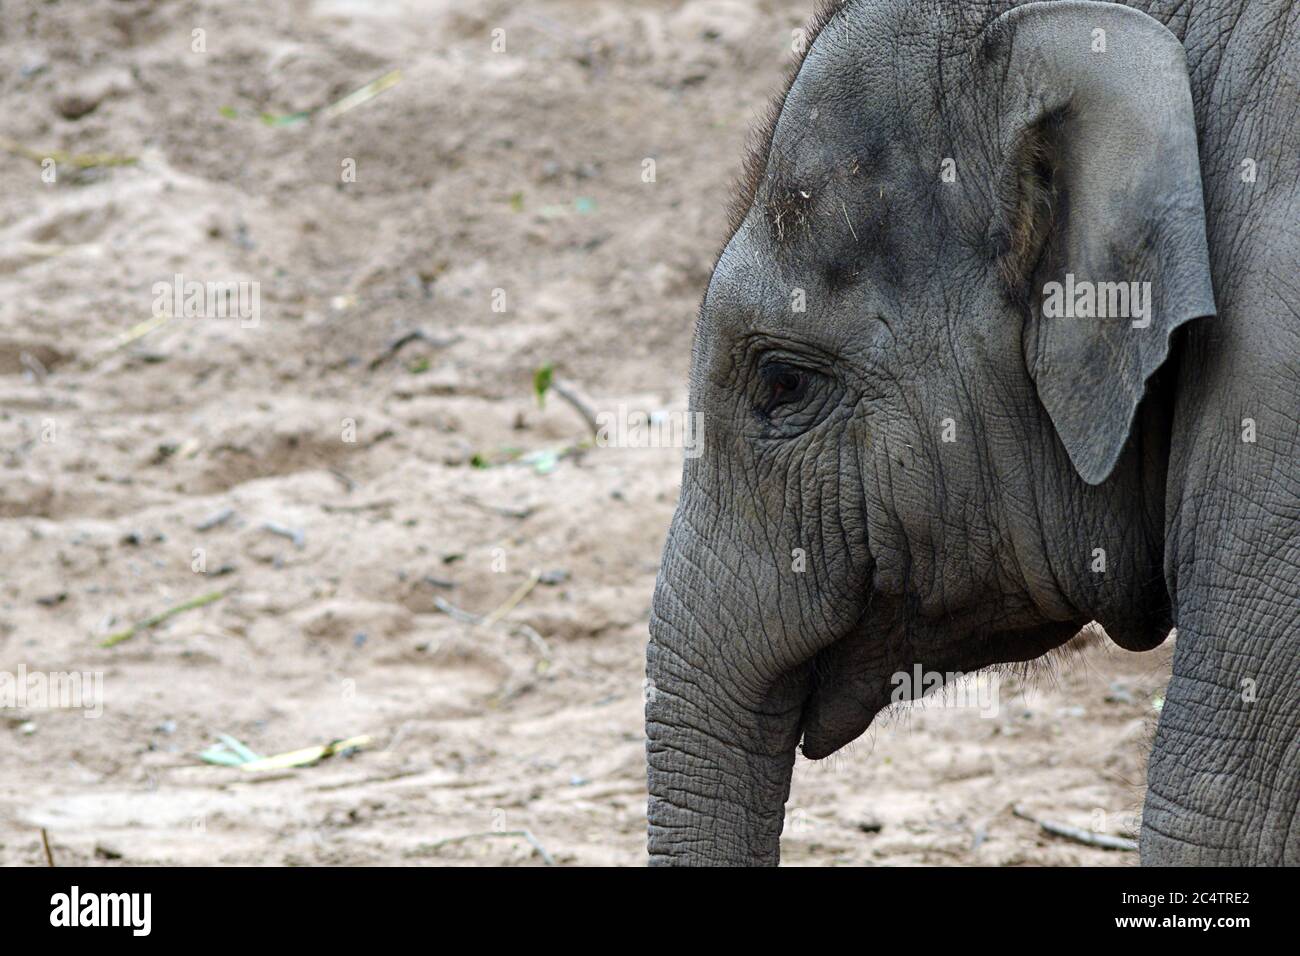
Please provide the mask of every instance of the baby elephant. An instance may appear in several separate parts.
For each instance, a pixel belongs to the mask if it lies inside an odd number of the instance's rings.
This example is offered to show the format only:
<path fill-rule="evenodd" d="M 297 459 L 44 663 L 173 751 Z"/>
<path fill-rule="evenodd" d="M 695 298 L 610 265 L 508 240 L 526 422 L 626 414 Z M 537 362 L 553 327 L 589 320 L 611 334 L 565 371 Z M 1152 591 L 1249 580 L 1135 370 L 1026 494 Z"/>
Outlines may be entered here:
<path fill-rule="evenodd" d="M 898 691 L 899 675 L 955 673 L 1040 657 L 1094 619 L 1126 650 L 1153 649 L 1178 627 L 1173 669 L 1150 763 L 1139 850 L 1145 864 L 1300 864 L 1300 469 L 1300 305 L 1300 131 L 1294 97 L 1300 69 L 1300 5 L 1143 0 L 1135 3 L 851 0 L 828 8 L 748 167 L 731 230 L 700 307 L 689 399 L 704 428 L 701 454 L 688 460 L 654 598 L 648 657 L 649 856 L 654 864 L 775 864 L 796 749 L 817 760 L 858 738 Z"/>

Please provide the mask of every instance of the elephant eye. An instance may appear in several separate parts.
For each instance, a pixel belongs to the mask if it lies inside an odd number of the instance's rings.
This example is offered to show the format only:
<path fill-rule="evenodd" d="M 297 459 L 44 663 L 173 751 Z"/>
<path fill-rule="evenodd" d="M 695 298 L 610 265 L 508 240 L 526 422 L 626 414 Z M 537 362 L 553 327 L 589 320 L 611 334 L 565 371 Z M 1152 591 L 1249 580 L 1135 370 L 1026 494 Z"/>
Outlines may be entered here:
<path fill-rule="evenodd" d="M 759 411 L 765 416 L 769 416 L 778 407 L 795 403 L 803 399 L 808 389 L 809 375 L 804 371 L 783 363 L 775 363 L 762 368 L 763 398 Z"/>

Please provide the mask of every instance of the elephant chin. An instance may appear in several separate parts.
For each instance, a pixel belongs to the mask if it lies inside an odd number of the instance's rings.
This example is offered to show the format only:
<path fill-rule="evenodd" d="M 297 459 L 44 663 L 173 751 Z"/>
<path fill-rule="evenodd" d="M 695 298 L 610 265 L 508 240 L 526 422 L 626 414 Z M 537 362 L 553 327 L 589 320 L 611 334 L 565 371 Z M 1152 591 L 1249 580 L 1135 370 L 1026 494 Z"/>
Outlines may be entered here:
<path fill-rule="evenodd" d="M 869 719 L 854 731 L 843 728 L 836 728 L 834 732 L 824 727 L 810 727 L 805 731 L 800 750 L 806 758 L 812 760 L 821 760 L 850 743 L 864 732 L 869 724 Z"/>
<path fill-rule="evenodd" d="M 807 759 L 821 760 L 850 743 L 866 731 L 881 707 L 869 707 L 844 686 L 822 684 L 811 694 L 804 706 L 801 751 Z"/>
<path fill-rule="evenodd" d="M 1151 650 L 1163 644 L 1172 631 L 1168 625 L 1131 625 L 1125 622 L 1103 624 L 1106 633 L 1114 643 L 1125 650 L 1133 652 L 1142 652 Z"/>

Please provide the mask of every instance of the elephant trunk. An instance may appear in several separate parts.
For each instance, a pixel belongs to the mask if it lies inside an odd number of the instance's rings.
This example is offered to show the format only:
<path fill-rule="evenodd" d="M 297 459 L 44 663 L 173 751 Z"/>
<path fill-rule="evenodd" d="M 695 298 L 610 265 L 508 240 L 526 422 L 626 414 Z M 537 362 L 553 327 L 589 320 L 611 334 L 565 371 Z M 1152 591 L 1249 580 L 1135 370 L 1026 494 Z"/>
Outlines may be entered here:
<path fill-rule="evenodd" d="M 670 550 L 657 588 L 647 658 L 646 726 L 647 734 L 649 849 L 651 865 L 778 865 L 780 854 L 779 842 L 800 730 L 801 697 L 796 693 L 756 689 L 752 681 L 743 686 L 735 677 L 748 653 L 734 622 L 726 628 L 716 594 L 706 614 L 678 600 L 674 574 L 690 563 Z M 700 617 L 709 618 L 705 627 L 697 623 Z"/>

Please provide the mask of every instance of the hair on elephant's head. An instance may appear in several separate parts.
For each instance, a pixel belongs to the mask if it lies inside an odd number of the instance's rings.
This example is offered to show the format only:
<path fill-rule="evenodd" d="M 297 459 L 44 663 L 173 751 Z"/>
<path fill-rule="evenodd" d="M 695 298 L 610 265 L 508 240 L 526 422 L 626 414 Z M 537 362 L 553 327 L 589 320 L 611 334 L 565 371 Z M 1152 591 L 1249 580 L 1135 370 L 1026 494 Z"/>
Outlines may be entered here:
<path fill-rule="evenodd" d="M 1125 648 L 1155 647 L 1170 628 L 1162 555 L 1168 407 L 1157 375 L 1178 325 L 1213 312 L 1194 118 L 1182 46 L 1163 26 L 1139 12 L 1106 3 L 933 4 L 864 0 L 830 7 L 761 139 L 700 310 L 690 382 L 690 404 L 704 425 L 703 453 L 688 462 L 655 593 L 648 658 L 649 850 L 655 863 L 775 863 L 796 748 L 822 758 L 858 737 L 891 699 L 899 672 L 949 673 L 1038 658 L 1095 618 Z"/>

